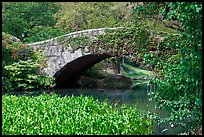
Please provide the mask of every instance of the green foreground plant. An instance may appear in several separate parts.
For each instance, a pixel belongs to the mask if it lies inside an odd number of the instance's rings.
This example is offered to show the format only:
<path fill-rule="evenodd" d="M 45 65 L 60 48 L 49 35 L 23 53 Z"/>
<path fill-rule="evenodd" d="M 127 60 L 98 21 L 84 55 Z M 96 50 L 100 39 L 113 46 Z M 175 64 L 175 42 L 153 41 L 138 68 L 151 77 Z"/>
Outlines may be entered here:
<path fill-rule="evenodd" d="M 151 133 L 151 125 L 150 116 L 148 112 L 143 114 L 138 111 L 137 105 L 131 106 L 124 105 L 120 106 L 116 104 L 110 104 L 107 100 L 100 102 L 92 97 L 88 96 L 70 96 L 60 97 L 55 94 L 52 95 L 42 94 L 35 97 L 26 96 L 4 95 L 2 97 L 2 134 L 5 135 L 56 135 L 62 135 L 95 134 L 99 135 L 102 134 L 110 134 L 117 135 L 124 134 L 147 135 Z"/>

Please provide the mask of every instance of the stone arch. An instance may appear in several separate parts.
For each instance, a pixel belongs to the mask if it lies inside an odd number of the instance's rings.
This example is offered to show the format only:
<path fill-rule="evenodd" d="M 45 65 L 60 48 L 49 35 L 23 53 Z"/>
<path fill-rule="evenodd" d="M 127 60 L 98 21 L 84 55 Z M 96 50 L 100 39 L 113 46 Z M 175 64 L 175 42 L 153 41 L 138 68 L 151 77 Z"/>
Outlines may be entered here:
<path fill-rule="evenodd" d="M 71 88 L 75 86 L 75 84 L 79 79 L 81 75 L 95 64 L 100 62 L 101 61 L 108 58 L 113 57 L 113 55 L 106 53 L 103 53 L 99 54 L 91 54 L 80 57 L 68 63 L 57 72 L 56 72 L 54 76 L 55 78 L 56 84 L 55 88 Z"/>

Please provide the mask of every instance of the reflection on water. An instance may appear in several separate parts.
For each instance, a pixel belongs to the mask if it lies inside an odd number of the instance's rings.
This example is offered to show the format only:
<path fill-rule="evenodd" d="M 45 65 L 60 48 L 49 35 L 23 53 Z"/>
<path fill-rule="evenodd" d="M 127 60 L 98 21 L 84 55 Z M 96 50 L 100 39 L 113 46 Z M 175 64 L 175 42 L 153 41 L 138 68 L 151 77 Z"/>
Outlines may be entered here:
<path fill-rule="evenodd" d="M 154 112 L 160 115 L 161 116 L 165 116 L 169 115 L 169 112 L 164 110 L 156 109 L 155 108 L 155 102 L 153 101 L 148 101 L 147 88 L 145 83 L 138 88 L 133 90 L 105 89 L 63 89 L 50 91 L 51 94 L 54 93 L 58 94 L 63 97 L 64 96 L 72 96 L 70 95 L 79 96 L 81 95 L 86 96 L 91 96 L 100 101 L 102 101 L 106 99 L 111 103 L 118 102 L 118 104 L 125 104 L 129 105 L 138 104 L 140 110 Z M 187 129 L 186 127 L 182 127 L 180 126 L 172 128 L 168 123 L 165 123 L 159 126 L 158 125 L 156 122 L 153 126 L 153 133 L 151 134 L 162 135 L 175 135 L 186 131 Z M 29 94 L 32 95 L 36 95 L 36 96 L 40 95 L 43 91 L 38 91 L 34 92 L 30 92 Z M 28 94 L 24 92 L 18 93 L 20 92 L 15 92 L 16 95 L 21 95 Z"/>

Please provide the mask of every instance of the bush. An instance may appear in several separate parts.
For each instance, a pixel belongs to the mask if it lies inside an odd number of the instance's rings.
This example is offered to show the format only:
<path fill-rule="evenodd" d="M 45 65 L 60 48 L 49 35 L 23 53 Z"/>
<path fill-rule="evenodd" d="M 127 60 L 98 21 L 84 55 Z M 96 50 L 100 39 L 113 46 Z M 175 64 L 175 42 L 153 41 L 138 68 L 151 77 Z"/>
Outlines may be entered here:
<path fill-rule="evenodd" d="M 20 60 L 26 60 L 30 58 L 32 58 L 32 53 L 33 53 L 30 48 L 29 48 L 21 42 L 15 37 L 9 34 L 7 34 L 3 32 L 2 33 L 2 73 L 4 77 L 4 66 L 8 65 L 12 65 L 11 64 Z"/>
<path fill-rule="evenodd" d="M 44 75 L 40 74 L 37 74 L 38 69 L 39 71 L 40 65 L 41 64 L 35 63 L 35 62 L 31 60 L 26 60 L 28 61 L 20 61 L 4 67 L 6 71 L 7 76 L 10 78 L 10 81 L 12 84 L 13 89 L 19 90 L 23 90 L 41 88 L 47 88 L 47 86 L 54 86 L 54 80 L 52 77 L 48 77 Z"/>
<path fill-rule="evenodd" d="M 2 77 L 2 92 L 7 91 L 11 91 L 15 88 L 12 87 L 12 83 L 11 83 L 10 79 L 6 78 L 7 77 Z"/>
<path fill-rule="evenodd" d="M 116 135 L 123 134 L 132 134 L 145 135 L 150 134 L 150 129 L 151 123 L 148 115 L 142 114 L 138 111 L 138 106 L 130 106 L 124 105 L 120 106 L 116 105 L 118 104 L 112 105 L 106 100 L 104 102 L 100 102 L 92 97 L 86 96 L 70 96 L 60 97 L 56 94 L 52 95 L 41 94 L 41 95 L 34 97 L 26 96 L 2 95 L 2 134 L 5 135 L 46 135 L 65 135 L 94 134 L 112 134 Z"/>
<path fill-rule="evenodd" d="M 30 47 L 27 46 L 21 42 L 15 37 L 9 34 L 2 32 L 2 84 L 3 82 L 2 89 L 4 91 L 23 90 L 45 88 L 54 86 L 54 80 L 52 77 L 48 77 L 42 74 L 37 73 L 39 69 L 41 69 L 46 66 L 46 59 L 38 52 L 33 52 Z"/>

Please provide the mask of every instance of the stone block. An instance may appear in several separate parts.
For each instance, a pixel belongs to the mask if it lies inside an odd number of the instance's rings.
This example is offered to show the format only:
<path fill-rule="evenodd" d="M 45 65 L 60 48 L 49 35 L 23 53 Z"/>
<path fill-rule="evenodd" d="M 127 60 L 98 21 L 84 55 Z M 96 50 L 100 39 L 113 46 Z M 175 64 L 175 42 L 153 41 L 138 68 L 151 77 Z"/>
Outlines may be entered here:
<path fill-rule="evenodd" d="M 25 44 L 28 46 L 31 46 L 34 51 L 40 51 L 43 55 L 48 56 L 48 62 L 47 60 L 48 67 L 43 69 L 43 70 L 47 75 L 52 76 L 58 71 L 65 65 L 69 62 L 70 62 L 82 56 L 89 54 L 94 51 L 92 51 L 88 48 L 91 48 L 87 46 L 84 48 L 80 48 L 76 50 L 72 53 L 73 49 L 70 45 L 71 40 L 75 37 L 80 36 L 87 36 L 91 38 L 92 40 L 96 40 L 96 35 L 100 34 L 105 33 L 105 28 L 101 28 L 97 29 L 92 29 L 75 32 L 70 33 L 60 37 L 64 37 L 64 40 L 60 42 L 58 41 L 59 37 L 58 37 L 48 40 L 37 42 L 29 44 Z M 118 29 L 116 28 L 109 28 L 112 29 Z"/>

